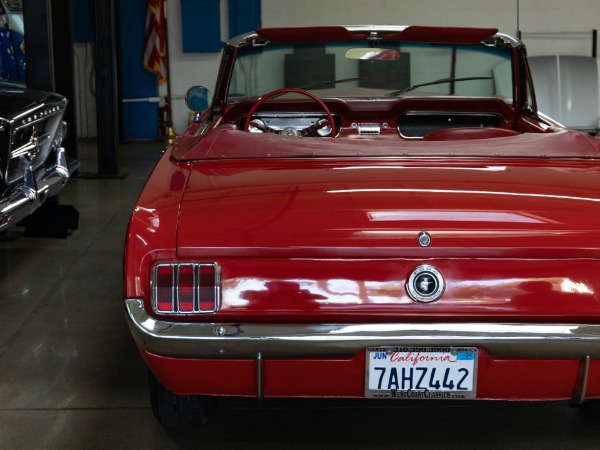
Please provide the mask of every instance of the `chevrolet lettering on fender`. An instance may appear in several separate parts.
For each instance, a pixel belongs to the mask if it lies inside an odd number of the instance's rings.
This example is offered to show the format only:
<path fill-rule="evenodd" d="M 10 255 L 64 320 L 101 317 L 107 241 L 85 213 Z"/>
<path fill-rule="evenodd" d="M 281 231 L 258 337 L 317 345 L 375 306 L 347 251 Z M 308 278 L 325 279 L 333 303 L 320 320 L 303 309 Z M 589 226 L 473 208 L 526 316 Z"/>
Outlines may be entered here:
<path fill-rule="evenodd" d="M 195 115 L 192 123 L 165 151 L 148 180 L 131 214 L 125 247 L 123 304 L 131 333 L 148 368 L 150 399 L 155 417 L 167 428 L 207 424 L 221 397 L 287 398 L 442 399 L 465 401 L 561 401 L 591 415 L 600 410 L 600 139 L 566 128 L 538 111 L 524 42 L 492 28 L 453 28 L 418 26 L 327 26 L 300 28 L 262 28 L 231 39 L 224 48 L 215 91 L 192 85 L 185 100 Z"/>

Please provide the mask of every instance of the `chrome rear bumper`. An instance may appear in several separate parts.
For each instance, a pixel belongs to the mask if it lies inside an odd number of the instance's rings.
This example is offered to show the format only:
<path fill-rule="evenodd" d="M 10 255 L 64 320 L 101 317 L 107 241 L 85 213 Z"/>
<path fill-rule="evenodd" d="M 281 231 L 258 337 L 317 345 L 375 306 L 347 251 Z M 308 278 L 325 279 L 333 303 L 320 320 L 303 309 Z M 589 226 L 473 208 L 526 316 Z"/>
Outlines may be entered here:
<path fill-rule="evenodd" d="M 23 180 L 11 191 L 5 194 L 0 200 L 0 231 L 21 220 L 30 214 L 43 204 L 46 199 L 57 194 L 67 182 L 71 175 L 79 166 L 79 161 L 73 160 L 68 162 L 64 148 L 59 148 L 57 152 L 55 165 L 45 170 L 41 175 L 35 174 L 31 167 L 27 167 L 24 172 Z"/>
<path fill-rule="evenodd" d="M 368 346 L 473 346 L 487 349 L 490 355 L 499 357 L 532 358 L 600 359 L 600 325 L 576 324 L 453 323 L 325 324 L 238 324 L 166 322 L 154 319 L 147 314 L 142 299 L 125 299 L 125 307 L 129 326 L 136 342 L 147 351 L 161 356 L 191 358 L 244 358 L 255 359 L 258 354 L 265 358 L 351 357 Z"/>

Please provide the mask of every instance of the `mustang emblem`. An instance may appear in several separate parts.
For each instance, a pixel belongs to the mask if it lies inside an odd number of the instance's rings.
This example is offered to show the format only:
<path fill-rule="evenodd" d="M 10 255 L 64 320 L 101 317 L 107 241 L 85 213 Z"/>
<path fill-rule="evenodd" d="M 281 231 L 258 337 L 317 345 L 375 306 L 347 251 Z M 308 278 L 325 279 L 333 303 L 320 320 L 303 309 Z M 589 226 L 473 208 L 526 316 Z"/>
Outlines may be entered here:
<path fill-rule="evenodd" d="M 440 272 L 434 267 L 430 265 L 420 265 L 412 272 L 406 285 L 407 292 L 412 299 L 419 302 L 429 303 L 437 300 L 441 297 L 445 286 L 443 278 Z"/>

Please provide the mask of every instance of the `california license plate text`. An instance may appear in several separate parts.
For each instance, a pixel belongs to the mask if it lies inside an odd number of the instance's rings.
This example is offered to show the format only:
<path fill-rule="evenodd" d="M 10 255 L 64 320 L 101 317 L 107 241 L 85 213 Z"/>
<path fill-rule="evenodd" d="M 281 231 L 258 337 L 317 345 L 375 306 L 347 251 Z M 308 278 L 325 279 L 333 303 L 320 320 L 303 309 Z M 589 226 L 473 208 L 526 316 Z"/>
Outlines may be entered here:
<path fill-rule="evenodd" d="M 443 347 L 439 348 L 399 347 L 367 348 L 367 376 L 365 393 L 367 397 L 432 398 L 471 398 L 475 397 L 477 348 L 455 348 Z"/>

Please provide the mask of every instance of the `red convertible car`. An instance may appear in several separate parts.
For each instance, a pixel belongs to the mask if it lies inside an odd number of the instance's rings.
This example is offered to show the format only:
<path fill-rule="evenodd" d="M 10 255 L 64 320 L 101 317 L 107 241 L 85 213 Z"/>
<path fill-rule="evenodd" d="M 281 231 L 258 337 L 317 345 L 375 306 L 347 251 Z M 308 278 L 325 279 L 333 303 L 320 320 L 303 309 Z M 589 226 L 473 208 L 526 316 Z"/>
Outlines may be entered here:
<path fill-rule="evenodd" d="M 124 303 L 129 327 L 150 372 L 150 395 L 155 415 L 166 428 L 207 422 L 220 395 L 265 398 L 311 397 L 425 399 L 567 400 L 589 413 L 599 409 L 600 384 L 600 140 L 569 130 L 538 112 L 524 43 L 495 29 L 382 26 L 259 29 L 231 40 L 224 50 L 214 95 L 199 86 L 188 91 L 187 105 L 197 113 L 194 123 L 168 147 L 148 180 L 130 219 L 124 259 Z"/>

